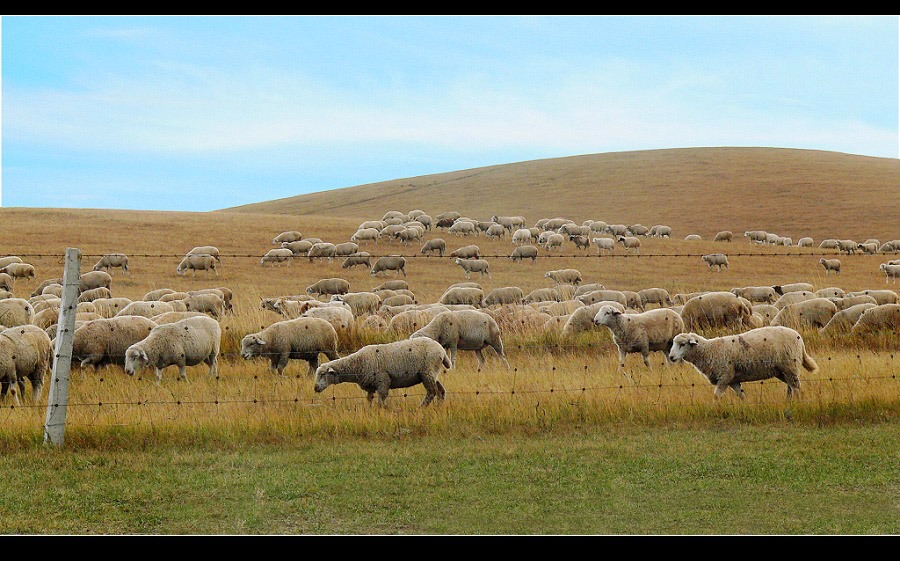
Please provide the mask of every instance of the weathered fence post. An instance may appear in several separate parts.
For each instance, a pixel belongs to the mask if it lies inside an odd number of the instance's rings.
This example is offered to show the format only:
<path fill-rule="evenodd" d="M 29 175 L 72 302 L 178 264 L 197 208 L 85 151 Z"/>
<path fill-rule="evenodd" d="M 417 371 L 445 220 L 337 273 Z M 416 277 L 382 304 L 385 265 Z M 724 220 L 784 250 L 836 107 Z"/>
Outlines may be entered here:
<path fill-rule="evenodd" d="M 54 360 L 48 395 L 48 403 L 44 431 L 44 443 L 59 446 L 63 444 L 68 401 L 68 390 L 77 304 L 79 293 L 81 252 L 76 248 L 67 248 L 66 253 L 62 297 L 54 353 Z"/>

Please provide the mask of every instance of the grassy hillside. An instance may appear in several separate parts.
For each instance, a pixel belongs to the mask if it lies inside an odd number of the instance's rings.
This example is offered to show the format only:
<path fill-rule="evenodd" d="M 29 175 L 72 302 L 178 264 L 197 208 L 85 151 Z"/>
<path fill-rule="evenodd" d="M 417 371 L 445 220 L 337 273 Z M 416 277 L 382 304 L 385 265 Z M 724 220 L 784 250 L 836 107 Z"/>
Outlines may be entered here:
<path fill-rule="evenodd" d="M 419 208 L 433 215 L 451 209 L 473 218 L 487 221 L 493 214 L 522 215 L 531 224 L 543 217 L 563 216 L 579 222 L 590 219 L 629 224 L 670 224 L 677 238 L 693 232 L 706 238 L 725 228 L 739 234 L 748 229 L 761 229 L 797 239 L 804 236 L 886 240 L 899 237 L 897 218 L 900 207 L 900 160 L 868 157 L 831 152 L 770 148 L 690 148 L 596 154 L 514 163 L 368 184 L 224 209 L 230 212 L 345 217 L 357 219 L 380 218 L 387 209 L 406 211 Z"/>

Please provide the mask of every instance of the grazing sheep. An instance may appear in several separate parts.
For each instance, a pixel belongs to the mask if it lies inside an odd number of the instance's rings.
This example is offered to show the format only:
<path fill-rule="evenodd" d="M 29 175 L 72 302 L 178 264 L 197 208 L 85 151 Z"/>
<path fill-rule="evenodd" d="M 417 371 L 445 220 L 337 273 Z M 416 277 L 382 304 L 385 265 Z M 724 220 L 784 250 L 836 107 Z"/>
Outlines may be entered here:
<path fill-rule="evenodd" d="M 376 313 L 382 304 L 382 299 L 376 294 L 372 292 L 350 292 L 343 294 L 336 294 L 331 297 L 331 300 L 345 303 L 350 306 L 352 312 L 355 318 L 364 317 Z"/>
<path fill-rule="evenodd" d="M 333 260 L 336 254 L 336 248 L 335 244 L 328 242 L 319 242 L 313 244 L 307 253 L 307 257 L 310 263 L 315 259 L 327 259 L 330 264 Z"/>
<path fill-rule="evenodd" d="M 561 250 L 566 238 L 562 234 L 553 233 L 548 236 L 545 243 L 544 242 L 544 247 L 547 251 L 551 251 L 555 249 Z"/>
<path fill-rule="evenodd" d="M 749 239 L 749 243 L 766 243 L 767 239 L 767 232 L 760 230 L 754 230 L 752 231 L 745 231 L 743 235 Z"/>
<path fill-rule="evenodd" d="M 495 288 L 488 293 L 484 300 L 485 307 L 494 306 L 500 306 L 510 304 L 520 304 L 524 298 L 524 291 L 519 287 L 513 286 Z"/>
<path fill-rule="evenodd" d="M 115 297 L 111 298 L 101 298 L 92 301 L 96 312 L 105 318 L 110 318 L 115 316 L 123 309 L 127 306 L 132 303 L 131 299 L 123 297 Z"/>
<path fill-rule="evenodd" d="M 481 277 L 487 276 L 491 278 L 488 261 L 481 259 L 468 259 L 456 258 L 455 263 L 463 269 L 465 278 L 470 278 L 471 273 L 475 272 L 480 273 Z"/>
<path fill-rule="evenodd" d="M 50 336 L 42 329 L 33 325 L 21 325 L 0 330 L 0 398 L 5 398 L 12 387 L 16 405 L 19 405 L 19 395 L 25 396 L 25 381 L 29 379 L 32 389 L 31 402 L 37 402 L 41 396 L 44 378 L 50 371 L 52 361 L 53 349 Z"/>
<path fill-rule="evenodd" d="M 856 241 L 848 239 L 843 240 L 837 240 L 837 248 L 840 252 L 848 254 L 852 254 L 856 252 L 858 248 L 858 244 Z"/>
<path fill-rule="evenodd" d="M 641 307 L 644 308 L 651 304 L 655 304 L 660 307 L 670 307 L 674 305 L 670 295 L 667 290 L 660 288 L 648 288 L 637 291 L 637 292 L 641 302 Z"/>
<path fill-rule="evenodd" d="M 335 244 L 335 257 L 346 257 L 351 255 L 359 251 L 359 244 L 352 242 L 345 242 L 343 243 Z"/>
<path fill-rule="evenodd" d="M 260 260 L 260 265 L 264 267 L 266 263 L 272 263 L 273 265 L 277 263 L 283 263 L 287 266 L 290 266 L 294 256 L 293 252 L 287 248 L 270 249 Z"/>
<path fill-rule="evenodd" d="M 739 297 L 729 292 L 715 291 L 691 298 L 685 302 L 680 314 L 684 322 L 686 330 L 693 331 L 700 329 L 708 329 L 723 328 L 736 329 L 742 327 L 749 321 L 752 314 L 752 307 L 747 300 Z"/>
<path fill-rule="evenodd" d="M 564 321 L 563 325 L 560 331 L 560 336 L 564 338 L 569 338 L 574 337 L 580 333 L 593 331 L 598 329 L 598 325 L 594 323 L 594 319 L 602 306 L 611 306 L 625 312 L 626 308 L 617 302 L 603 301 L 589 305 L 583 305 L 574 310 Z"/>
<path fill-rule="evenodd" d="M 811 327 L 820 328 L 824 327 L 838 311 L 837 307 L 830 299 L 818 297 L 791 304 L 781 309 L 771 321 L 769 325 L 790 327 L 796 329 Z"/>
<path fill-rule="evenodd" d="M 770 304 L 759 304 L 750 306 L 752 314 L 758 315 L 761 319 L 764 325 L 769 325 L 771 321 L 778 313 L 781 310 Z"/>
<path fill-rule="evenodd" d="M 525 259 L 531 259 L 534 263 L 538 255 L 538 248 L 532 245 L 520 245 L 515 248 L 509 256 L 509 259 L 515 262 Z"/>
<path fill-rule="evenodd" d="M 164 312 L 149 319 L 158 325 L 175 322 L 186 318 L 207 315 L 202 312 L 184 311 L 173 311 L 171 312 Z M 134 316 L 138 318 L 143 316 Z"/>
<path fill-rule="evenodd" d="M 512 236 L 512 242 L 517 246 L 525 245 L 532 243 L 534 239 L 530 230 L 526 228 L 520 228 L 515 231 Z"/>
<path fill-rule="evenodd" d="M 591 246 L 591 241 L 588 236 L 580 235 L 570 235 L 569 240 L 575 245 L 577 249 L 587 249 Z"/>
<path fill-rule="evenodd" d="M 558 292 L 552 288 L 536 288 L 524 296 L 522 303 L 527 304 L 541 302 L 547 302 L 560 301 L 560 296 Z"/>
<path fill-rule="evenodd" d="M 900 304 L 883 304 L 863 311 L 856 322 L 851 329 L 851 334 L 856 335 L 881 331 L 893 332 L 895 334 L 900 331 Z"/>
<path fill-rule="evenodd" d="M 818 296 L 815 292 L 805 291 L 796 291 L 788 292 L 778 298 L 773 305 L 778 308 L 781 309 L 791 304 L 818 297 Z"/>
<path fill-rule="evenodd" d="M 838 310 L 825 326 L 819 329 L 819 334 L 842 333 L 849 333 L 854 325 L 865 310 L 876 307 L 876 303 L 861 303 Z"/>
<path fill-rule="evenodd" d="M 480 248 L 476 245 L 468 245 L 459 248 L 450 253 L 449 255 L 451 258 L 474 259 L 480 259 L 481 255 Z"/>
<path fill-rule="evenodd" d="M 380 274 L 386 275 L 388 271 L 400 271 L 404 276 L 408 276 L 405 270 L 406 259 L 399 255 L 392 255 L 388 256 L 380 256 L 370 270 L 370 276 L 376 276 Z"/>
<path fill-rule="evenodd" d="M 432 230 L 434 220 L 432 216 L 425 214 L 414 217 L 415 221 L 420 223 L 425 227 L 426 231 Z"/>
<path fill-rule="evenodd" d="M 394 295 L 386 297 L 381 300 L 383 306 L 390 307 L 394 307 L 408 305 L 413 305 L 417 303 L 414 298 L 406 294 L 394 294 Z"/>
<path fill-rule="evenodd" d="M 144 294 L 142 299 L 146 301 L 154 301 L 158 300 L 163 296 L 167 294 L 174 294 L 176 291 L 170 288 L 162 288 L 158 289 L 152 290 Z"/>
<path fill-rule="evenodd" d="M 306 288 L 306 294 L 313 296 L 329 296 L 339 294 L 345 294 L 350 292 L 350 284 L 347 280 L 337 277 L 321 279 Z"/>
<path fill-rule="evenodd" d="M 720 242 L 733 242 L 733 232 L 725 230 L 727 231 L 721 231 L 716 234 L 713 241 Z"/>
<path fill-rule="evenodd" d="M 806 247 L 810 248 L 814 247 L 814 242 L 813 238 L 809 237 L 803 237 L 798 240 L 797 246 L 800 247 Z"/>
<path fill-rule="evenodd" d="M 900 302 L 900 298 L 897 293 L 891 290 L 886 289 L 882 290 L 866 290 L 849 293 L 847 296 L 855 296 L 864 295 L 873 297 L 879 305 L 891 303 L 896 303 Z"/>
<path fill-rule="evenodd" d="M 686 241 L 701 241 L 702 239 L 700 235 L 694 234 L 689 234 L 683 239 Z"/>
<path fill-rule="evenodd" d="M 126 350 L 132 345 L 144 339 L 157 324 L 149 318 L 142 316 L 116 316 L 116 317 L 96 319 L 83 324 L 74 331 L 73 338 L 72 359 L 80 362 L 81 367 L 93 366 L 95 370 L 105 365 L 110 364 L 124 366 Z"/>
<path fill-rule="evenodd" d="M 360 228 L 350 237 L 350 241 L 359 244 L 363 242 L 373 242 L 377 244 L 380 231 L 380 228 Z"/>
<path fill-rule="evenodd" d="M 728 269 L 728 260 L 726 254 L 717 253 L 715 254 L 707 254 L 702 256 L 702 261 L 708 264 L 709 269 L 713 269 L 715 267 L 717 271 L 721 271 L 723 267 Z"/>
<path fill-rule="evenodd" d="M 440 344 L 429 338 L 423 337 L 389 343 L 368 345 L 353 353 L 319 366 L 316 371 L 314 388 L 317 393 L 324 391 L 328 386 L 346 382 L 355 383 L 366 392 L 369 403 L 378 395 L 380 405 L 384 406 L 390 390 L 411 387 L 420 384 L 424 386 L 426 394 L 420 405 L 427 406 L 436 398 L 442 401 L 447 393 L 438 378 L 443 368 L 451 368 L 450 358 Z"/>
<path fill-rule="evenodd" d="M 176 311 L 171 302 L 153 301 L 146 301 L 138 300 L 128 304 L 117 313 L 115 317 L 126 316 L 141 316 L 150 318 L 161 313 L 172 311 Z"/>
<path fill-rule="evenodd" d="M 219 275 L 217 269 L 216 263 L 218 259 L 214 256 L 210 254 L 187 254 L 177 267 L 176 270 L 177 275 L 182 276 L 188 271 L 192 271 L 192 276 L 196 276 L 197 270 L 206 271 L 207 277 L 210 271 L 214 272 L 217 277 Z"/>
<path fill-rule="evenodd" d="M 482 289 L 473 287 L 456 286 L 450 287 L 439 298 L 438 303 L 446 305 L 471 305 L 477 308 L 485 307 L 484 297 L 484 293 Z"/>
<path fill-rule="evenodd" d="M 112 268 L 122 268 L 123 274 L 127 274 L 129 270 L 128 265 L 129 260 L 127 255 L 121 253 L 103 254 L 93 267 L 94 272 L 102 269 L 108 272 Z"/>
<path fill-rule="evenodd" d="M 815 294 L 821 297 L 826 298 L 842 298 L 846 296 L 846 292 L 842 289 L 838 287 L 826 287 L 815 291 Z"/>
<path fill-rule="evenodd" d="M 900 240 L 894 240 L 883 243 L 878 249 L 878 253 L 897 253 L 900 249 Z"/>
<path fill-rule="evenodd" d="M 497 224 L 490 224 L 485 231 L 485 237 L 492 239 L 501 239 L 506 234 L 506 230 L 503 225 Z"/>
<path fill-rule="evenodd" d="M 388 321 L 387 331 L 396 337 L 408 338 L 411 334 L 427 324 L 433 317 L 427 310 L 413 307 L 399 312 L 393 315 Z"/>
<path fill-rule="evenodd" d="M 811 283 L 799 282 L 797 283 L 791 283 L 773 286 L 777 293 L 781 295 L 787 294 L 791 292 L 814 292 L 814 287 Z"/>
<path fill-rule="evenodd" d="M 548 271 L 544 275 L 545 278 L 549 278 L 557 284 L 570 284 L 576 286 L 582 282 L 583 280 L 581 272 L 576 269 L 561 269 Z"/>
<path fill-rule="evenodd" d="M 13 297 L 0 300 L 0 324 L 8 328 L 24 325 L 32 323 L 35 314 L 33 305 L 29 301 L 22 298 Z"/>
<path fill-rule="evenodd" d="M 29 280 L 35 278 L 36 275 L 34 266 L 30 264 L 26 263 L 13 262 L 4 267 L 0 268 L 0 272 L 8 274 L 12 278 L 14 282 L 19 279 Z"/>
<path fill-rule="evenodd" d="M 273 238 L 272 243 L 274 245 L 281 245 L 282 243 L 298 241 L 302 240 L 302 234 L 298 231 L 286 231 L 279 234 Z"/>
<path fill-rule="evenodd" d="M 214 246 L 208 245 L 206 246 L 201 246 L 195 247 L 188 252 L 187 252 L 186 256 L 195 255 L 211 255 L 217 262 L 220 261 L 220 253 L 218 248 Z"/>
<path fill-rule="evenodd" d="M 602 237 L 594 237 L 591 241 L 598 249 L 598 255 L 604 252 L 612 253 L 614 250 L 616 240 L 612 238 Z"/>
<path fill-rule="evenodd" d="M 319 355 L 324 354 L 330 360 L 338 360 L 338 335 L 333 326 L 324 319 L 318 318 L 301 317 L 296 319 L 279 321 L 258 332 L 245 335 L 241 341 L 241 355 L 246 361 L 256 357 L 265 357 L 269 359 L 271 370 L 282 377 L 290 359 L 307 361 L 308 365 L 308 376 L 314 376 L 319 364 Z"/>
<path fill-rule="evenodd" d="M 112 298 L 112 293 L 108 288 L 102 287 L 91 289 L 80 293 L 76 302 L 92 302 L 98 299 L 105 298 Z"/>
<path fill-rule="evenodd" d="M 715 387 L 714 395 L 718 398 L 730 387 L 740 398 L 744 398 L 741 383 L 777 378 L 787 384 L 787 395 L 789 399 L 800 389 L 800 374 L 801 366 L 811 373 L 818 369 L 816 362 L 808 353 L 801 335 L 795 330 L 781 326 L 767 326 L 750 330 L 741 334 L 707 339 L 695 333 L 683 333 L 675 337 L 669 357 L 673 362 L 685 361 L 689 363 Z"/>
<path fill-rule="evenodd" d="M 405 289 L 408 290 L 409 286 L 408 282 L 402 279 L 391 279 L 385 281 L 379 285 L 371 289 L 372 292 L 376 292 L 380 290 L 401 290 Z"/>
<path fill-rule="evenodd" d="M 477 310 L 460 310 L 439 313 L 426 325 L 410 335 L 410 339 L 425 337 L 435 340 L 444 348 L 448 350 L 451 363 L 455 369 L 457 351 L 474 351 L 478 361 L 478 369 L 484 368 L 485 362 L 482 349 L 491 347 L 509 369 L 509 363 L 505 355 L 499 326 L 492 316 Z"/>
<path fill-rule="evenodd" d="M 0 269 L 1 269 L 12 263 L 22 263 L 24 262 L 22 258 L 17 256 L 6 256 L 4 257 L 0 257 Z"/>
<path fill-rule="evenodd" d="M 140 368 L 155 367 L 157 384 L 161 384 L 163 369 L 169 366 L 178 366 L 180 378 L 187 381 L 186 367 L 205 363 L 209 365 L 209 374 L 214 377 L 217 373 L 217 366 L 221 340 L 221 329 L 218 321 L 207 316 L 197 316 L 154 327 L 144 339 L 128 347 L 125 353 L 125 372 L 133 376 Z"/>
<path fill-rule="evenodd" d="M 893 284 L 896 284 L 897 277 L 900 277 L 900 265 L 887 263 L 883 263 L 879 265 L 879 269 L 885 273 L 885 284 L 888 284 L 889 280 L 893 279 Z"/>
<path fill-rule="evenodd" d="M 820 258 L 819 262 L 824 268 L 826 276 L 832 271 L 836 274 L 840 274 L 841 270 L 841 264 L 840 260 L 836 259 L 830 259 Z"/>
<path fill-rule="evenodd" d="M 477 228 L 472 222 L 464 221 L 456 221 L 448 228 L 448 233 L 461 236 L 477 235 Z"/>
<path fill-rule="evenodd" d="M 628 298 L 622 291 L 605 289 L 599 289 L 577 296 L 576 299 L 587 305 L 591 305 L 600 302 L 615 302 L 620 304 L 624 307 L 628 308 Z"/>
<path fill-rule="evenodd" d="M 829 298 L 835 305 L 838 311 L 840 311 L 859 304 L 868 303 L 876 305 L 880 304 L 875 298 L 869 295 L 858 294 L 851 296 L 846 295 L 842 297 Z"/>
<path fill-rule="evenodd" d="M 182 300 L 186 309 L 183 311 L 194 312 L 199 312 L 210 315 L 212 317 L 218 319 L 224 316 L 226 309 L 226 303 L 224 299 L 217 294 L 209 292 L 210 293 L 198 293 L 190 294 Z"/>
<path fill-rule="evenodd" d="M 622 244 L 623 247 L 626 251 L 630 249 L 634 251 L 639 254 L 641 246 L 641 242 L 639 238 L 632 236 L 620 236 L 617 238 L 617 242 Z"/>
<path fill-rule="evenodd" d="M 653 227 L 652 226 L 650 234 L 653 237 L 670 238 L 672 234 L 672 227 L 665 225 L 657 225 Z"/>
<path fill-rule="evenodd" d="M 879 247 L 877 243 L 873 242 L 867 242 L 865 243 L 860 243 L 856 246 L 862 253 L 871 255 L 876 254 Z"/>
<path fill-rule="evenodd" d="M 15 281 L 13 277 L 6 273 L 0 273 L 0 289 L 8 291 L 12 291 L 14 287 Z M 42 291 L 50 287 L 63 286 L 58 283 L 54 283 L 45 285 L 39 293 L 39 294 L 44 292 Z"/>
<path fill-rule="evenodd" d="M 423 255 L 427 254 L 437 252 L 439 256 L 443 257 L 446 251 L 446 243 L 444 239 L 440 238 L 432 238 L 424 243 L 420 249 L 419 253 Z"/>
<path fill-rule="evenodd" d="M 313 242 L 309 240 L 301 240 L 299 241 L 282 243 L 282 249 L 289 249 L 295 257 L 300 256 L 307 256 L 309 251 L 313 247 Z"/>
<path fill-rule="evenodd" d="M 641 353 L 645 366 L 650 367 L 649 353 L 656 351 L 664 352 L 668 361 L 668 353 L 672 346 L 672 340 L 676 335 L 685 331 L 685 325 L 680 315 L 671 309 L 663 308 L 632 314 L 627 314 L 613 305 L 605 304 L 600 307 L 594 318 L 595 325 L 608 327 L 618 350 L 619 358 L 618 368 L 620 372 L 624 370 L 626 355 L 630 353 Z"/>
<path fill-rule="evenodd" d="M 356 266 L 364 266 L 368 269 L 371 268 L 371 255 L 367 252 L 356 252 L 344 258 L 346 259 L 342 263 L 341 267 L 345 269 L 349 269 Z"/>
<path fill-rule="evenodd" d="M 779 298 L 779 294 L 773 287 L 767 286 L 747 286 L 749 287 L 733 288 L 729 291 L 736 295 L 747 299 L 752 303 L 760 302 L 772 304 Z"/>

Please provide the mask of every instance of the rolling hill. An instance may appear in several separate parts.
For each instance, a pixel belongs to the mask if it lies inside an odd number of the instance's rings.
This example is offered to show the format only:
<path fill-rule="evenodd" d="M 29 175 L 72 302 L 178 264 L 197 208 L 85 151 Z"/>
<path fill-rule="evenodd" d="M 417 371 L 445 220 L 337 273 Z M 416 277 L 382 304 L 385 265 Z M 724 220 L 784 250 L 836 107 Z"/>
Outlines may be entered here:
<path fill-rule="evenodd" d="M 379 218 L 389 209 L 405 211 L 420 208 L 433 215 L 451 209 L 476 219 L 489 220 L 492 215 L 522 215 L 530 225 L 543 217 L 563 216 L 579 222 L 590 219 L 629 224 L 668 224 L 680 235 L 694 232 L 706 238 L 728 228 L 740 236 L 745 230 L 761 229 L 798 239 L 803 236 L 886 240 L 900 237 L 900 160 L 822 151 L 773 148 L 722 147 L 671 149 L 593 154 L 506 164 L 367 184 L 223 209 L 214 212 L 280 214 L 362 219 Z"/>

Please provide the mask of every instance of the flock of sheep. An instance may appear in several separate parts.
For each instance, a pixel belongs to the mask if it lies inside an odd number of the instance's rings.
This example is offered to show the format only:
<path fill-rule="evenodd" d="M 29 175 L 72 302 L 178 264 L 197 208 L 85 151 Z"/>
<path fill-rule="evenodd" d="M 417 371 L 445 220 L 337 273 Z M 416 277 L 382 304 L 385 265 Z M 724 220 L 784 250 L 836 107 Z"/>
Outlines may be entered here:
<path fill-rule="evenodd" d="M 445 239 L 424 237 L 438 228 L 453 236 L 501 238 L 509 236 L 514 246 L 509 259 L 536 259 L 539 250 L 554 251 L 569 243 L 583 249 L 640 251 L 641 237 L 672 237 L 671 227 L 611 224 L 600 221 L 575 222 L 564 218 L 543 219 L 528 228 L 523 217 L 493 216 L 490 221 L 476 221 L 451 212 L 432 217 L 421 211 L 390 211 L 382 219 L 362 222 L 348 242 L 334 244 L 290 230 L 272 238 L 273 249 L 261 258 L 260 265 L 290 264 L 294 258 L 343 260 L 342 268 L 365 266 L 373 276 L 394 276 L 373 289 L 352 291 L 349 281 L 338 277 L 323 278 L 307 287 L 305 293 L 262 299 L 260 307 L 280 314 L 284 318 L 240 340 L 243 359 L 267 358 L 272 371 L 282 376 L 291 360 L 305 361 L 318 393 L 333 384 L 352 382 L 383 404 L 390 390 L 421 384 L 426 390 L 423 406 L 446 395 L 438 374 L 456 365 L 457 351 L 474 351 L 480 367 L 485 366 L 484 350 L 490 348 L 509 369 L 501 334 L 532 327 L 569 337 L 602 328 L 609 332 L 618 350 L 618 368 L 623 371 L 627 354 L 640 354 L 646 367 L 652 352 L 663 352 L 667 362 L 688 361 L 715 386 L 716 397 L 730 388 L 742 398 L 741 383 L 775 377 L 787 384 L 789 397 L 799 389 L 801 368 L 813 372 L 817 365 L 807 352 L 799 330 L 814 327 L 825 333 L 900 330 L 900 298 L 890 289 L 846 293 L 836 286 L 817 290 L 810 284 L 736 287 L 730 290 L 671 295 L 664 289 L 612 290 L 597 282 L 587 282 L 577 269 L 555 269 L 543 273 L 553 286 L 526 292 L 514 285 L 486 291 L 470 275 L 490 276 L 489 264 L 473 242 L 448 253 L 468 280 L 450 285 L 436 302 L 422 303 L 410 289 L 403 256 L 390 254 L 374 260 L 359 245 L 383 243 L 421 243 L 420 254 L 448 255 Z M 177 367 L 182 378 L 187 379 L 186 367 L 204 364 L 215 375 L 221 344 L 220 318 L 233 311 L 231 290 L 223 287 L 184 292 L 156 289 L 135 300 L 112 296 L 110 269 L 117 268 L 128 274 L 127 254 L 107 254 L 81 276 L 72 357 L 82 367 L 118 364 L 130 375 L 144 368 L 154 368 L 159 384 L 165 367 Z M 34 268 L 15 257 L 0 259 L 0 381 L 4 398 L 12 387 L 17 400 L 29 380 L 36 400 L 49 370 L 62 290 L 62 278 L 45 279 L 26 300 L 11 293 L 16 278 L 34 278 Z M 202 246 L 187 252 L 175 273 L 216 272 L 220 254 L 214 246 Z M 341 334 L 352 329 L 390 333 L 395 342 L 367 345 L 348 353 L 340 346 Z M 837 243 L 837 251 L 900 252 L 900 240 L 881 244 L 869 239 L 861 244 Z M 792 240 L 760 231 L 744 232 L 751 243 L 793 245 Z M 728 268 L 726 254 L 703 255 L 710 268 Z M 900 263 L 890 260 L 880 267 L 895 283 Z M 700 332 L 723 328 L 732 331 L 729 335 L 704 339 Z M 841 264 L 822 259 L 825 270 L 839 273 Z M 716 242 L 733 242 L 733 235 L 726 231 L 715 235 Z M 813 240 L 803 237 L 797 244 L 811 248 Z"/>

